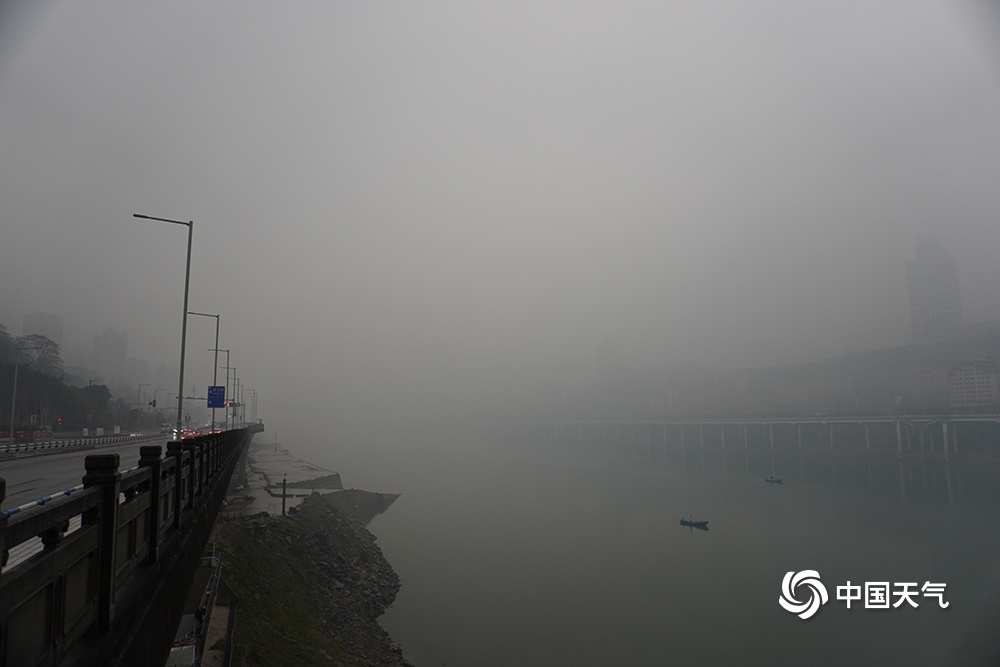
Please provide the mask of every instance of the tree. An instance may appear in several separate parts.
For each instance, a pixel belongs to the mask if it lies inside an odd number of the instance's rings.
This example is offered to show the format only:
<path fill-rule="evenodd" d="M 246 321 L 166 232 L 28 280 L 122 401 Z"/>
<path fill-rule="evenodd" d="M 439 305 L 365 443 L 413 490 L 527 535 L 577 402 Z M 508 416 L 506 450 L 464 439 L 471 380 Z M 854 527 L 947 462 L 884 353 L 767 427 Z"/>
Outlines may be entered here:
<path fill-rule="evenodd" d="M 28 366 L 40 372 L 54 376 L 61 376 L 63 364 L 60 354 L 59 345 L 42 334 L 30 334 L 17 338 L 17 345 L 21 348 L 34 348 L 23 352 Z"/>
<path fill-rule="evenodd" d="M 7 363 L 13 361 L 16 344 L 14 339 L 7 331 L 3 324 L 0 324 L 0 363 Z"/>

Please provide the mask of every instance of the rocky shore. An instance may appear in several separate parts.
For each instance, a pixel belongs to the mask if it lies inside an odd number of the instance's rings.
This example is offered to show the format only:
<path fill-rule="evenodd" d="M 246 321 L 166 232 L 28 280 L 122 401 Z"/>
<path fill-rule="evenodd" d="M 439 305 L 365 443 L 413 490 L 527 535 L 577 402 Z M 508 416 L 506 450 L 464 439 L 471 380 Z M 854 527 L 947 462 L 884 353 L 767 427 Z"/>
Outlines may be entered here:
<path fill-rule="evenodd" d="M 344 667 L 407 667 L 400 649 L 377 623 L 377 618 L 393 603 L 401 583 L 363 523 L 337 507 L 333 499 L 314 492 L 285 517 L 265 516 L 221 523 L 216 531 L 216 547 L 222 556 L 223 579 L 237 598 L 235 637 L 235 664 L 240 667 L 334 665 Z"/>

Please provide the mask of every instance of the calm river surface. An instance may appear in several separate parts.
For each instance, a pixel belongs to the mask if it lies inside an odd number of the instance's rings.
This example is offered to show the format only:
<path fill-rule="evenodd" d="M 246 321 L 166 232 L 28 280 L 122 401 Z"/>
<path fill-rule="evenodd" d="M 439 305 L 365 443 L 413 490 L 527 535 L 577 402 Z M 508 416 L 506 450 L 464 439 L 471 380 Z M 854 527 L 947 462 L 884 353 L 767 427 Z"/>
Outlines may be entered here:
<path fill-rule="evenodd" d="M 686 450 L 683 462 L 677 449 L 651 467 L 503 448 L 455 439 L 418 443 L 364 444 L 301 452 L 340 470 L 346 486 L 404 494 L 369 526 L 402 581 L 402 590 L 381 622 L 416 666 L 632 666 L 673 664 L 864 665 L 997 664 L 1000 651 L 1000 474 L 994 469 L 859 458 L 815 460 L 788 453 L 773 460 L 782 485 L 765 484 L 773 462 L 768 452 Z M 861 601 L 848 610 L 835 591 L 848 582 L 881 582 L 946 583 L 944 610 L 933 597 L 914 596 L 919 608 L 866 609 Z M 779 605 L 783 575 L 804 570 L 818 570 L 830 601 L 805 622 Z M 678 517 L 690 514 L 711 521 L 707 532 L 680 527 Z M 800 585 L 794 595 L 806 601 L 811 589 Z"/>

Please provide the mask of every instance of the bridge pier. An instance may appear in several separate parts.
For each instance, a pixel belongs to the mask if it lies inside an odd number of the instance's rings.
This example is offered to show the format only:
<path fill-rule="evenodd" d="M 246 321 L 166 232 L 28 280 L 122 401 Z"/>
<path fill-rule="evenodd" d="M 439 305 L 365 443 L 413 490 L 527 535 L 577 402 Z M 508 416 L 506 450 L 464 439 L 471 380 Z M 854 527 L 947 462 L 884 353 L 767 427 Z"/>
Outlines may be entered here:
<path fill-rule="evenodd" d="M 798 448 L 801 452 L 802 448 L 802 424 L 801 423 L 797 424 L 796 423 L 797 429 L 798 444 Z"/>
<path fill-rule="evenodd" d="M 949 448 L 948 427 L 948 423 L 946 420 L 942 420 L 942 428 L 945 462 L 948 463 L 949 461 Z M 949 485 L 949 493 L 950 491 L 950 484 Z"/>
<path fill-rule="evenodd" d="M 744 423 L 742 426 L 743 434 L 744 450 L 748 449 L 747 427 Z"/>
<path fill-rule="evenodd" d="M 869 427 L 868 423 L 865 423 L 864 426 L 865 433 L 866 449 L 871 450 L 870 443 L 870 438 Z"/>
<path fill-rule="evenodd" d="M 902 458 L 902 443 L 901 424 L 900 420 L 896 419 L 895 422 L 896 435 L 897 445 L 898 458 Z"/>
<path fill-rule="evenodd" d="M 773 424 L 768 424 L 769 432 L 770 448 L 773 453 L 774 450 L 774 443 Z"/>
<path fill-rule="evenodd" d="M 834 426 L 831 422 L 829 425 L 829 433 L 830 447 L 832 451 L 834 448 Z"/>

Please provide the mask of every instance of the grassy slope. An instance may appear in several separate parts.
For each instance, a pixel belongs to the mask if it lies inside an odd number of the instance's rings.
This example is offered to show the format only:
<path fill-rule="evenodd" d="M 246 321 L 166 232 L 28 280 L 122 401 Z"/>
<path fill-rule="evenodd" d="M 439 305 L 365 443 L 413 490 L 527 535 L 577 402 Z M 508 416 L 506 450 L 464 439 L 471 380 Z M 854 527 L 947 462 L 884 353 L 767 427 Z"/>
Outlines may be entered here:
<path fill-rule="evenodd" d="M 217 533 L 217 547 L 222 553 L 224 578 L 237 597 L 236 665 L 249 667 L 310 666 L 316 665 L 351 664 L 345 653 L 336 643 L 321 632 L 319 620 L 323 613 L 315 601 L 316 590 L 322 585 L 319 568 L 301 544 L 306 536 L 318 526 L 288 519 L 273 518 L 261 520 L 267 529 L 255 535 L 250 521 L 220 524 Z M 351 538 L 308 502 L 299 512 L 311 524 L 319 524 L 330 539 L 332 550 L 355 551 L 347 541 Z"/>

